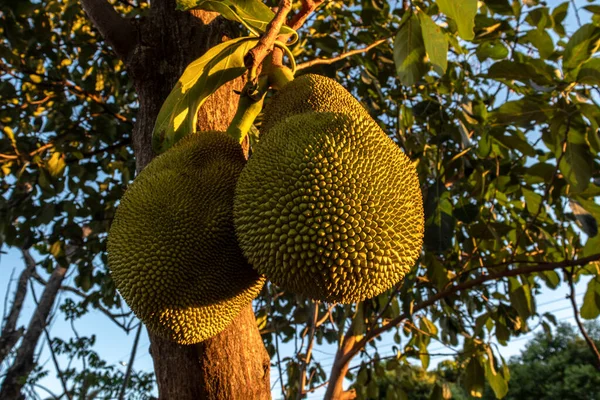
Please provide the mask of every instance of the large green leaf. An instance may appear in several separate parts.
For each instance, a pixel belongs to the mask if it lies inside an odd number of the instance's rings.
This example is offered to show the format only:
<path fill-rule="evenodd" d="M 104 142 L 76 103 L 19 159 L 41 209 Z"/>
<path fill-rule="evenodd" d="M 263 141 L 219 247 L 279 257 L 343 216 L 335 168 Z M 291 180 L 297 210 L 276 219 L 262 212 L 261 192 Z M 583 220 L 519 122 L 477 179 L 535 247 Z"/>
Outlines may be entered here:
<path fill-rule="evenodd" d="M 587 319 L 594 319 L 600 316 L 600 278 L 597 274 L 589 281 L 587 288 L 584 298 L 583 304 L 580 310 L 581 317 Z"/>
<path fill-rule="evenodd" d="M 478 398 L 482 397 L 484 391 L 485 385 L 485 370 L 479 358 L 474 356 L 469 362 L 465 370 L 464 380 L 463 383 L 465 388 L 470 395 Z"/>
<path fill-rule="evenodd" d="M 566 146 L 565 153 L 561 160 L 559 165 L 560 169 L 568 183 L 572 186 L 572 190 L 577 193 L 585 190 L 589 183 L 592 172 L 593 160 L 589 152 L 587 145 L 581 144 L 576 144 L 569 142 Z"/>
<path fill-rule="evenodd" d="M 422 31 L 423 39 L 427 55 L 435 70 L 439 75 L 443 75 L 447 68 L 448 41 L 441 28 L 432 20 L 430 16 L 420 11 L 418 15 Z"/>
<path fill-rule="evenodd" d="M 410 15 L 402 25 L 394 40 L 393 53 L 397 73 L 401 83 L 408 86 L 415 84 L 427 71 L 425 61 L 426 52 L 423 40 L 421 27 L 418 18 Z"/>
<path fill-rule="evenodd" d="M 577 76 L 577 82 L 579 83 L 591 85 L 600 85 L 600 58 L 593 58 L 584 63 L 579 69 Z"/>
<path fill-rule="evenodd" d="M 189 64 L 162 106 L 157 118 L 153 132 L 152 142 L 154 150 L 158 153 L 165 151 L 182 138 L 196 130 L 197 112 L 207 98 L 225 83 L 242 75 L 246 69 L 244 65 L 244 56 L 257 42 L 259 38 L 237 38 L 220 44 L 212 48 L 201 57 Z"/>
<path fill-rule="evenodd" d="M 600 46 L 600 27 L 590 24 L 585 24 L 575 32 L 566 45 L 563 57 L 563 65 L 566 70 L 570 70 L 575 69 L 587 60 L 597 51 Z"/>
<path fill-rule="evenodd" d="M 493 355 L 490 349 L 488 353 L 488 361 L 485 365 L 485 376 L 496 397 L 496 398 L 500 399 L 506 396 L 508 392 L 508 383 L 506 378 L 503 372 L 507 368 L 503 365 L 502 369 L 498 370 L 495 365 Z"/>
<path fill-rule="evenodd" d="M 466 40 L 470 40 L 474 38 L 474 21 L 477 10 L 477 0 L 463 0 L 459 1 L 453 0 L 437 0 L 436 2 L 438 5 L 441 12 L 455 21 L 457 25 L 459 35 Z"/>
<path fill-rule="evenodd" d="M 273 18 L 275 14 L 261 0 L 177 0 L 177 8 L 182 11 L 193 9 L 198 9 L 217 12 L 221 14 L 224 18 L 241 23 L 257 36 L 265 32 L 268 24 Z M 293 41 L 297 40 L 297 33 L 288 26 L 283 25 L 279 33 L 293 35 Z"/>
<path fill-rule="evenodd" d="M 527 127 L 531 126 L 536 122 L 544 122 L 547 118 L 546 113 L 551 112 L 553 108 L 551 106 L 531 97 L 525 97 L 525 98 L 518 100 L 506 102 L 500 107 L 492 113 L 491 117 L 495 124 L 504 125 L 509 125 L 513 124 Z"/>
<path fill-rule="evenodd" d="M 542 29 L 534 29 L 527 32 L 525 36 L 525 40 L 529 42 L 538 49 L 539 54 L 542 59 L 546 59 L 553 54 L 555 49 L 553 41 L 551 37 L 546 30 Z"/>

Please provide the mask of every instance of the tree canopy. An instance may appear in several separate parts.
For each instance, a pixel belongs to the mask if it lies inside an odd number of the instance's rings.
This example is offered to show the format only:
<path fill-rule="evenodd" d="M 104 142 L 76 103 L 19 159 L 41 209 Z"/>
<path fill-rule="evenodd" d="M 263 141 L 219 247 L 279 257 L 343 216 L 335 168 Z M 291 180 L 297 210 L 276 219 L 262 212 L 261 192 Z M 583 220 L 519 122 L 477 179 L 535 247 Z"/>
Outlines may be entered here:
<path fill-rule="evenodd" d="M 426 370 L 430 366 L 430 349 L 435 343 L 451 349 L 462 387 L 474 398 L 484 396 L 486 381 L 497 398 L 510 395 L 511 382 L 521 382 L 533 371 L 505 361 L 494 344 L 505 345 L 539 325 L 551 331 L 555 316 L 537 312 L 538 294 L 568 285 L 578 328 L 585 332 L 581 319 L 597 319 L 600 314 L 600 4 L 594 1 L 552 3 L 536 0 L 293 1 L 290 15 L 301 15 L 296 42 L 287 41 L 286 64 L 297 63 L 296 75 L 313 72 L 334 78 L 352 93 L 417 166 L 425 203 L 425 243 L 420 259 L 398 286 L 375 298 L 355 305 L 322 304 L 286 292 L 269 283 L 254 303 L 257 324 L 281 384 L 272 389 L 275 397 L 297 398 L 347 380 L 365 396 L 370 375 L 403 374 L 408 363 L 418 362 Z M 107 267 L 106 238 L 116 207 L 127 186 L 136 177 L 131 135 L 141 106 L 131 74 L 144 75 L 126 68 L 119 49 L 107 44 L 77 0 L 0 2 L 0 243 L 3 251 L 22 252 L 25 263 L 10 291 L 15 293 L 2 322 L 0 365 L 9 373 L 28 344 L 35 349 L 46 339 L 54 352 L 84 359 L 84 367 L 36 365 L 32 373 L 25 374 L 29 393 L 40 393 L 35 382 L 50 371 L 58 377 L 67 396 L 144 398 L 150 394 L 151 377 L 102 362 L 102 349 L 96 349 L 92 338 L 54 336 L 47 320 L 56 305 L 58 317 L 74 324 L 86 313 L 102 313 L 121 328 L 135 333 L 137 320 L 121 301 Z M 245 74 L 244 57 L 259 39 L 241 40 L 266 31 L 273 13 L 258 0 L 226 1 L 179 0 L 156 2 L 182 13 L 194 8 L 218 12 L 236 23 L 230 38 L 189 66 L 179 82 L 192 88 L 177 104 L 167 103 L 156 119 L 173 141 L 195 129 L 196 113 L 205 98 L 224 82 Z M 141 0 L 108 1 L 119 15 L 140 27 L 156 6 Z M 17 322 L 31 280 L 45 287 L 30 324 L 25 330 Z M 589 367 L 560 370 L 560 365 L 571 361 L 566 354 L 548 360 L 556 372 L 572 374 L 571 383 L 588 373 Z M 332 343 L 338 350 L 333 365 L 323 363 L 313 349 L 315 344 Z M 377 348 L 383 334 L 395 342 L 393 359 L 383 369 L 377 362 L 388 354 Z M 590 363 L 600 363 L 597 349 L 594 357 L 592 339 L 572 352 L 588 350 Z M 585 282 L 584 302 L 577 304 L 576 283 Z M 294 39 L 293 19 L 279 33 Z M 535 343 L 522 356 L 527 363 L 536 357 Z M 176 122 L 177 110 L 191 114 L 183 125 Z M 434 398 L 448 398 L 448 391 L 440 384 Z M 297 344 L 294 352 L 282 353 L 283 343 Z M 564 339 L 569 332 L 560 326 L 557 337 Z M 402 398 L 397 392 L 386 392 L 387 399 Z M 69 294 L 55 305 L 56 292 Z M 261 140 L 254 129 L 251 144 Z M 376 385 L 368 396 L 377 399 Z"/>

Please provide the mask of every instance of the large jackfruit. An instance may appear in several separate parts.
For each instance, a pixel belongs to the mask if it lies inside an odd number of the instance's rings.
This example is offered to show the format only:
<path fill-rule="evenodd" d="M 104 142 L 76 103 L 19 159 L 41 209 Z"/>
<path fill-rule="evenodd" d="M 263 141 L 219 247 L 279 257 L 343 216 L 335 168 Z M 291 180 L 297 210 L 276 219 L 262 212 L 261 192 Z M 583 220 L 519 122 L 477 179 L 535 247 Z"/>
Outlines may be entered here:
<path fill-rule="evenodd" d="M 279 122 L 293 115 L 311 111 L 320 112 L 338 112 L 369 116 L 367 112 L 357 99 L 352 96 L 344 87 L 334 80 L 324 76 L 313 74 L 306 74 L 294 79 L 277 92 L 265 108 L 260 132 L 264 134 Z"/>
<path fill-rule="evenodd" d="M 264 280 L 248 264 L 236 242 L 232 212 L 235 183 L 246 162 L 240 145 L 227 135 L 219 132 L 207 132 L 186 138 L 151 162 L 140 174 L 126 192 L 117 211 L 108 238 L 108 260 L 112 276 L 118 289 L 130 307 L 149 329 L 159 335 L 181 344 L 193 344 L 204 340 L 222 331 L 261 290 Z"/>
<path fill-rule="evenodd" d="M 241 247 L 251 264 L 270 280 L 286 289 L 319 300 L 344 303 L 357 302 L 380 294 L 401 280 L 419 257 L 424 229 L 423 203 L 416 170 L 408 158 L 371 118 L 351 111 L 347 114 L 310 112 L 291 116 L 272 127 L 258 145 L 237 183 L 234 210 L 236 230 Z"/>

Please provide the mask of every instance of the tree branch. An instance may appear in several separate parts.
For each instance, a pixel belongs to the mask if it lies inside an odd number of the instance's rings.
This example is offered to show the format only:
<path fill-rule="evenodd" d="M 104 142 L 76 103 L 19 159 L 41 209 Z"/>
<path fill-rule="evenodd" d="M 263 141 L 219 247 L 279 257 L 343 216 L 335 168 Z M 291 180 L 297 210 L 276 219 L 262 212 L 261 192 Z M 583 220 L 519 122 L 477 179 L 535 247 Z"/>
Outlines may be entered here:
<path fill-rule="evenodd" d="M 0 390 L 0 398 L 4 400 L 16 400 L 22 398 L 21 391 L 25 384 L 27 376 L 30 374 L 35 365 L 34 360 L 34 354 L 41 335 L 47 323 L 47 319 L 54 304 L 56 296 L 68 269 L 58 265 L 53 272 L 43 292 L 39 305 L 35 310 L 12 365 L 7 372 L 4 381 Z"/>
<path fill-rule="evenodd" d="M 326 59 L 316 59 L 297 65 L 297 70 L 305 69 L 311 67 L 315 65 L 331 64 L 354 55 L 362 53 L 367 52 L 373 48 L 378 46 L 383 43 L 389 39 L 381 39 L 363 48 L 352 50 L 332 58 Z"/>
<path fill-rule="evenodd" d="M 0 364 L 3 362 L 10 351 L 23 334 L 23 329 L 16 330 L 16 326 L 27 292 L 27 283 L 35 270 L 36 263 L 27 249 L 22 249 L 22 253 L 24 258 L 26 267 L 20 275 L 10 312 L 5 321 L 6 322 L 2 329 L 0 336 Z"/>
<path fill-rule="evenodd" d="M 324 0 L 302 0 L 302 7 L 299 13 L 294 16 L 288 24 L 292 29 L 296 30 L 300 28 L 304 23 L 310 14 L 315 11 L 318 6 L 323 3 Z"/>
<path fill-rule="evenodd" d="M 134 341 L 132 350 L 125 375 L 123 381 L 123 382 L 119 396 L 119 400 L 124 400 L 127 387 L 131 376 L 131 372 L 132 372 L 140 336 L 143 325 L 141 322 L 138 327 Z"/>
<path fill-rule="evenodd" d="M 112 5 L 105 0 L 80 0 L 82 7 L 92 22 L 104 38 L 113 48 L 117 54 L 122 60 L 127 61 L 137 43 L 137 33 L 135 29 L 129 21 L 116 12 Z"/>
<path fill-rule="evenodd" d="M 280 0 L 279 6 L 277 12 L 272 20 L 267 27 L 265 33 L 261 38 L 256 46 L 245 55 L 244 62 L 245 66 L 250 72 L 250 78 L 253 79 L 257 77 L 257 71 L 267 54 L 273 50 L 274 44 L 283 24 L 285 23 L 287 15 L 291 9 L 292 4 L 291 0 Z"/>
<path fill-rule="evenodd" d="M 342 382 L 348 370 L 351 359 L 369 342 L 385 332 L 396 326 L 416 312 L 422 310 L 455 293 L 473 288 L 486 282 L 512 276 L 526 275 L 532 273 L 585 265 L 591 262 L 600 260 L 600 254 L 596 254 L 591 256 L 575 260 L 566 260 L 561 262 L 547 263 L 525 266 L 513 269 L 508 269 L 479 277 L 465 282 L 448 287 L 430 298 L 412 307 L 411 314 L 404 313 L 382 325 L 379 327 L 367 331 L 362 339 L 358 340 L 356 336 L 350 335 L 346 336 L 336 354 L 334 364 L 331 371 L 330 378 L 330 383 L 325 398 L 328 399 L 339 399 L 342 394 Z M 353 331 L 351 326 L 349 331 Z"/>

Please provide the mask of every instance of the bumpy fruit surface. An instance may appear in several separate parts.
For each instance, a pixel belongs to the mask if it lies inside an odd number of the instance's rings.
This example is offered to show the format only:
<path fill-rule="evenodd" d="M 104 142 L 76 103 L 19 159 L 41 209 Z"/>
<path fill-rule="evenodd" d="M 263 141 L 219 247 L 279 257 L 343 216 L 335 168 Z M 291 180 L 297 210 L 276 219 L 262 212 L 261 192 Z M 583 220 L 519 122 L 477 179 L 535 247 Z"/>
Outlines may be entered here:
<path fill-rule="evenodd" d="M 266 134 L 273 126 L 291 116 L 311 111 L 320 112 L 337 112 L 368 116 L 368 112 L 364 108 L 344 87 L 334 80 L 321 75 L 307 74 L 296 78 L 283 87 L 270 101 L 264 111 L 263 121 L 261 127 L 261 134 Z"/>
<path fill-rule="evenodd" d="M 246 162 L 240 145 L 224 133 L 207 132 L 185 138 L 150 163 L 140 174 L 125 194 L 117 210 L 108 238 L 108 262 L 116 286 L 129 306 L 152 332 L 181 344 L 193 344 L 213 336 L 222 331 L 259 292 L 265 282 L 246 261 L 236 241 L 232 214 L 234 190 L 237 179 Z"/>
<path fill-rule="evenodd" d="M 401 280 L 419 256 L 423 238 L 424 222 L 422 197 L 415 168 L 407 157 L 370 117 L 351 112 L 347 114 L 312 112 L 291 116 L 272 127 L 258 145 L 238 181 L 234 206 L 235 224 L 240 245 L 252 265 L 274 283 L 288 290 L 319 300 L 344 303 L 357 302 L 380 294 Z"/>

